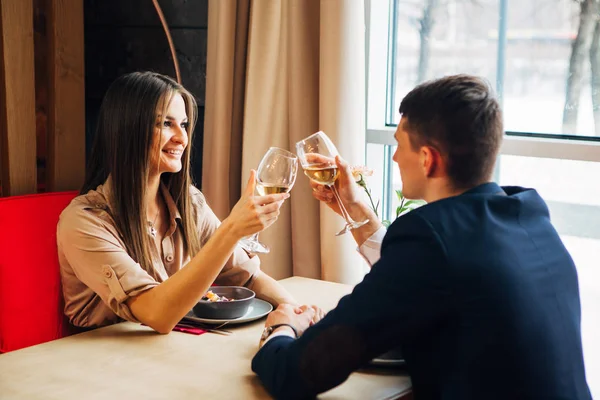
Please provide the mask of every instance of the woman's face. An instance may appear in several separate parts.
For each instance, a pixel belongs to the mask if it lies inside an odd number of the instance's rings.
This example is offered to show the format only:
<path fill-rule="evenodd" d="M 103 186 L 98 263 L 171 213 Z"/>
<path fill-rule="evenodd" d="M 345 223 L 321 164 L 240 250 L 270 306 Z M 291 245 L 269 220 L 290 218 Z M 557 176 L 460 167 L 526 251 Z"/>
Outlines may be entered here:
<path fill-rule="evenodd" d="M 166 115 L 162 115 L 162 108 L 157 111 L 155 136 L 158 149 L 155 145 L 151 155 L 151 173 L 178 173 L 182 168 L 182 158 L 184 151 L 188 144 L 188 119 L 186 111 L 186 105 L 182 96 L 177 93 L 172 98 L 166 110 Z"/>

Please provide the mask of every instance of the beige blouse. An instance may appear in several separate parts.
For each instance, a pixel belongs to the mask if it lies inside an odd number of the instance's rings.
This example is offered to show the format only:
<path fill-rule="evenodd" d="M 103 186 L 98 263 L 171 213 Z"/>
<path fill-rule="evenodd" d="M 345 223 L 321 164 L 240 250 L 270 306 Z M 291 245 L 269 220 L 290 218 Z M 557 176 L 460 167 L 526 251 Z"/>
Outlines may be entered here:
<path fill-rule="evenodd" d="M 73 325 L 81 327 L 97 327 L 126 320 L 138 322 L 125 303 L 127 299 L 153 287 L 162 282 L 185 266 L 191 259 L 185 248 L 182 231 L 178 222 L 181 216 L 168 190 L 161 185 L 162 193 L 167 205 L 170 218 L 170 226 L 162 242 L 162 259 L 154 261 L 153 270 L 149 273 L 130 257 L 113 221 L 110 210 L 110 177 L 105 184 L 75 198 L 61 214 L 57 229 L 57 239 L 62 285 L 65 302 L 65 314 Z M 248 285 L 260 269 L 260 262 L 257 256 L 251 257 L 238 246 L 214 283 L 221 285 Z M 191 195 L 198 219 L 197 224 L 203 246 L 221 223 L 207 204 L 203 195 L 198 189 L 192 188 Z"/>

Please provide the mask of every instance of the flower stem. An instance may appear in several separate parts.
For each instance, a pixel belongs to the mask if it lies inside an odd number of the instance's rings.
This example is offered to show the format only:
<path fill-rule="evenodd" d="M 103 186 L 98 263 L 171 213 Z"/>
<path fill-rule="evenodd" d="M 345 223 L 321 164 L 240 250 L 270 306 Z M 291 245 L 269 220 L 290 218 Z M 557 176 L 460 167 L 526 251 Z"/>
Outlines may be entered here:
<path fill-rule="evenodd" d="M 378 213 L 377 208 L 374 204 L 369 190 L 366 187 L 365 190 L 367 194 L 371 204 L 371 206 L 377 217 L 379 217 Z"/>
<path fill-rule="evenodd" d="M 355 182 L 364 189 L 368 197 L 371 204 L 371 207 L 375 213 L 378 218 L 379 218 L 377 207 L 375 205 L 371 196 L 371 192 L 366 183 L 362 174 L 361 174 L 359 180 Z"/>
<path fill-rule="evenodd" d="M 371 208 L 372 208 L 378 219 L 379 217 L 378 212 L 377 207 L 378 209 L 378 204 L 377 206 L 375 205 L 371 196 L 371 192 L 366 183 L 362 174 L 360 174 L 360 179 L 356 180 L 356 183 L 364 189 L 368 197 L 371 204 Z"/>

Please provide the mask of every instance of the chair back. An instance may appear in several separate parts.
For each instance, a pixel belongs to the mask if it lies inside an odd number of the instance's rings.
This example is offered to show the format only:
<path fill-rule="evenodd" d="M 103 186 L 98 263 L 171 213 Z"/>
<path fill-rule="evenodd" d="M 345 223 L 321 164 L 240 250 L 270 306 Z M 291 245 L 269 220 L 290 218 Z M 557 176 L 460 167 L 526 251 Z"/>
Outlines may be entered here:
<path fill-rule="evenodd" d="M 69 324 L 64 315 L 63 308 L 64 304 L 62 295 L 56 238 L 56 229 L 60 214 L 78 193 L 74 191 L 0 198 L 0 353 L 6 352 L 38 344 L 60 338 L 69 334 Z"/>

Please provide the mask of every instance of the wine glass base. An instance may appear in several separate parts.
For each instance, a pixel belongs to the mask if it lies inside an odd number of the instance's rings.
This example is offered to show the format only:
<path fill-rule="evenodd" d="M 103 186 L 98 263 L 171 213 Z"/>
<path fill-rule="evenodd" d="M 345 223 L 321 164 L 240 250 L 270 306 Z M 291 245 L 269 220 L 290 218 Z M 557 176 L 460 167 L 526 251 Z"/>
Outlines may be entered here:
<path fill-rule="evenodd" d="M 261 253 L 265 254 L 270 252 L 270 248 L 267 246 L 257 241 L 247 239 L 243 239 L 239 241 L 240 246 L 245 250 L 250 253 Z"/>
<path fill-rule="evenodd" d="M 345 227 L 340 231 L 336 234 L 336 236 L 340 236 L 350 231 L 350 230 L 358 228 L 368 223 L 370 219 L 366 219 L 368 220 L 357 222 L 347 223 Z"/>

